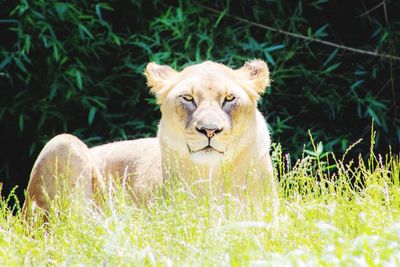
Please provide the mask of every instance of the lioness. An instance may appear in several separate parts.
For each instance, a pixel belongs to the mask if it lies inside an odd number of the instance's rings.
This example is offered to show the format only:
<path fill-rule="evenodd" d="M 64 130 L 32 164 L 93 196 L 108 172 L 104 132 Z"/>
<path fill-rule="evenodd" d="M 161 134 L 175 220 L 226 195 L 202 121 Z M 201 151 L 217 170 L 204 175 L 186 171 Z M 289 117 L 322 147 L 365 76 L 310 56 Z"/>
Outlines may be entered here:
<path fill-rule="evenodd" d="M 265 120 L 257 108 L 257 101 L 270 81 L 268 68 L 265 62 L 260 60 L 253 60 L 245 63 L 240 69 L 234 70 L 222 64 L 209 61 L 187 67 L 179 72 L 168 66 L 149 63 L 144 72 L 151 91 L 156 97 L 162 114 L 158 129 L 157 137 L 117 142 L 89 148 L 76 137 L 68 134 L 62 134 L 55 137 L 48 142 L 39 155 L 31 172 L 24 209 L 30 201 L 46 211 L 49 207 L 49 200 L 53 199 L 62 186 L 66 185 L 81 189 L 87 199 L 92 199 L 98 188 L 104 188 L 108 178 L 124 179 L 138 201 L 146 201 L 154 189 L 176 172 L 184 179 L 195 176 L 199 179 L 212 179 L 219 193 L 225 193 L 223 180 L 228 179 L 233 188 L 232 193 L 239 196 L 249 193 L 253 198 L 261 191 L 275 199 L 276 193 L 272 163 L 269 155 L 270 145 L 270 134 Z M 62 182 L 57 181 L 56 177 L 62 177 Z"/>

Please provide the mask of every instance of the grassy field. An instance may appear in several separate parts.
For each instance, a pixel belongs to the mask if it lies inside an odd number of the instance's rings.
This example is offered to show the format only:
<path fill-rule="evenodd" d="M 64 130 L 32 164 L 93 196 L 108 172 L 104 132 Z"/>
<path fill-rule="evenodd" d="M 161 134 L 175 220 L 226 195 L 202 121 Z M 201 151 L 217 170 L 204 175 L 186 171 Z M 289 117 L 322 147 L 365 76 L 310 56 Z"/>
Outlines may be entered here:
<path fill-rule="evenodd" d="M 277 146 L 273 153 L 276 170 L 281 178 L 279 191 L 280 199 L 278 212 L 274 215 L 270 208 L 260 209 L 236 201 L 228 195 L 222 198 L 207 194 L 200 196 L 191 193 L 190 186 L 181 182 L 174 185 L 174 190 L 157 198 L 148 208 L 140 209 L 132 205 L 122 186 L 117 186 L 110 190 L 111 194 L 107 197 L 105 206 L 101 211 L 94 208 L 86 209 L 73 199 L 56 203 L 49 217 L 49 223 L 45 225 L 38 221 L 25 222 L 18 211 L 9 208 L 5 198 L 0 205 L 0 258 L 1 266 L 149 266 L 372 266 L 400 266 L 400 194 L 399 179 L 400 163 L 398 155 L 372 156 L 367 160 L 347 160 L 345 155 L 339 159 L 331 154 L 322 154 L 320 145 L 316 145 L 314 151 L 305 151 L 302 158 L 292 164 Z"/>

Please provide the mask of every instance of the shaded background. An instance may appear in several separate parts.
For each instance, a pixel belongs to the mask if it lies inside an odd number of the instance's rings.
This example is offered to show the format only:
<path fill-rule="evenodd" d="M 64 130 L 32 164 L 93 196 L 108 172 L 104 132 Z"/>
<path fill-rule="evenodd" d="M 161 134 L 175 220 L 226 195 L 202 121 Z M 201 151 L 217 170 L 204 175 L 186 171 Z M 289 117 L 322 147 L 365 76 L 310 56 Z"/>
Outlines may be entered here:
<path fill-rule="evenodd" d="M 317 142 L 322 141 L 324 151 L 344 152 L 346 148 L 360 138 L 365 140 L 352 150 L 353 156 L 361 153 L 368 157 L 371 121 L 374 119 L 377 136 L 376 150 L 384 154 L 390 149 L 398 154 L 400 141 L 399 98 L 400 60 L 388 57 L 377 57 L 313 42 L 256 26 L 239 18 L 304 36 L 398 57 L 400 46 L 400 0 L 359 1 L 309 0 L 288 1 L 280 0 L 246 1 L 127 1 L 68 1 L 64 2 L 38 0 L 34 1 L 0 1 L 0 181 L 3 185 L 3 196 L 18 184 L 17 195 L 22 199 L 33 163 L 44 144 L 56 134 L 67 132 L 77 135 L 90 146 L 106 142 L 154 135 L 160 114 L 153 97 L 149 95 L 142 72 L 147 62 L 154 61 L 180 69 L 189 64 L 206 60 L 215 60 L 233 67 L 240 67 L 246 59 L 259 58 L 266 60 L 270 67 L 273 81 L 258 105 L 272 128 L 274 142 L 279 142 L 294 159 L 302 153 L 303 145 L 310 147 L 309 129 Z M 207 8 L 220 10 L 215 13 Z"/>

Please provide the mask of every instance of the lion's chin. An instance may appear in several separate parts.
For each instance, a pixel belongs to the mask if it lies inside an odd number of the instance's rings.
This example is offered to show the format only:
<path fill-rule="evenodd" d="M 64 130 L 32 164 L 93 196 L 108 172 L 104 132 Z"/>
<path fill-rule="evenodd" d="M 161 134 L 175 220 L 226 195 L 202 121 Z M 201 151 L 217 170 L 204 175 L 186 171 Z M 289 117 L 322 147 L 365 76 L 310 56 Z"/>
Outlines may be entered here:
<path fill-rule="evenodd" d="M 213 149 L 205 149 L 198 151 L 191 154 L 191 155 L 193 162 L 200 165 L 215 166 L 219 165 L 223 159 L 223 153 L 217 151 Z"/>

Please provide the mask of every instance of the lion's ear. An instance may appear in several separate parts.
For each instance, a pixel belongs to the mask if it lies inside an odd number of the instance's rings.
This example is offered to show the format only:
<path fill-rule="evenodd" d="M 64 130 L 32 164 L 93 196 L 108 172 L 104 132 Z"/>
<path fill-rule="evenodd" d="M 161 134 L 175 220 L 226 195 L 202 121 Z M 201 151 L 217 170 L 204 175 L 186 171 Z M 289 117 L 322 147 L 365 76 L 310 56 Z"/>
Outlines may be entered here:
<path fill-rule="evenodd" d="M 262 60 L 252 60 L 245 62 L 245 63 L 241 68 L 236 71 L 239 71 L 253 86 L 253 87 L 257 93 L 262 94 L 270 83 L 269 70 L 267 64 Z"/>
<path fill-rule="evenodd" d="M 174 78 L 178 72 L 166 65 L 160 65 L 156 63 L 152 62 L 149 62 L 144 71 L 144 75 L 145 75 L 147 80 L 147 84 L 150 88 L 150 91 L 154 94 L 158 95 L 159 93 L 164 87 L 168 82 L 170 80 Z"/>

